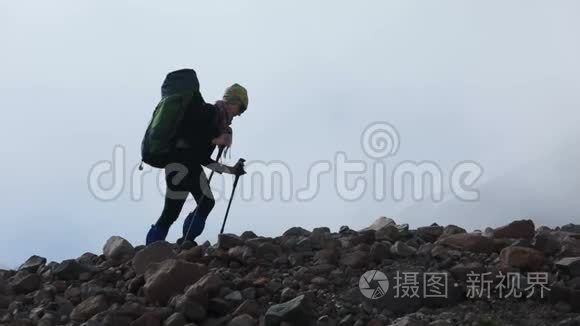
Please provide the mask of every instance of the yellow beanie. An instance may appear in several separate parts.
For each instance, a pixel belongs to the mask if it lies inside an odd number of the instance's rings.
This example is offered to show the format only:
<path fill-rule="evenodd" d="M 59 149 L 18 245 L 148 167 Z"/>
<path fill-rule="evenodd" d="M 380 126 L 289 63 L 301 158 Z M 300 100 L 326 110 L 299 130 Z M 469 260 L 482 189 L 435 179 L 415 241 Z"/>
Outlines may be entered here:
<path fill-rule="evenodd" d="M 242 112 L 246 110 L 248 106 L 249 101 L 247 91 L 244 87 L 236 83 L 231 86 L 227 88 L 223 96 L 223 100 L 226 101 L 237 100 L 241 103 L 242 109 L 241 107 Z"/>

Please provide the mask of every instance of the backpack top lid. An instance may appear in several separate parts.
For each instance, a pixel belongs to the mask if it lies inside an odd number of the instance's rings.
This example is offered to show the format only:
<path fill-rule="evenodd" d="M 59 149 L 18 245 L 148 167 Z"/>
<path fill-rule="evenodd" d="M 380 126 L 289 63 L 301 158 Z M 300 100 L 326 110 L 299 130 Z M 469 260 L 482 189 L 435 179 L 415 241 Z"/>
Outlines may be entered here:
<path fill-rule="evenodd" d="M 196 72 L 192 69 L 182 69 L 169 73 L 166 77 L 161 88 L 161 92 L 162 98 L 173 95 L 180 94 L 187 92 L 199 92 L 199 82 L 197 78 Z"/>

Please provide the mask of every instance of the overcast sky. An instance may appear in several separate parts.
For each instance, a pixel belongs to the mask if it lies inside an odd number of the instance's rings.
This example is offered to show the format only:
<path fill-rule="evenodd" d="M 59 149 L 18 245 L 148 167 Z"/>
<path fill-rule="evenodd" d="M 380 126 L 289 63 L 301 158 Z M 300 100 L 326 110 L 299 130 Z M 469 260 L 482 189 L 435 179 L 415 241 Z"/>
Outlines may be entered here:
<path fill-rule="evenodd" d="M 282 162 L 291 168 L 294 188 L 305 186 L 309 167 L 316 161 L 332 161 L 339 151 L 352 160 L 374 161 L 361 150 L 361 135 L 365 127 L 378 120 L 390 123 L 400 134 L 399 151 L 384 162 L 390 168 L 403 161 L 433 161 L 447 174 L 460 161 L 473 160 L 483 167 L 484 173 L 475 186 L 498 185 L 497 181 L 523 166 L 550 167 L 566 158 L 578 135 L 580 95 L 580 2 L 576 1 L 305 1 L 174 1 L 8 1 L 0 0 L 0 96 L 2 111 L 0 178 L 0 219 L 0 265 L 15 267 L 34 253 L 58 261 L 90 251 L 98 254 L 109 235 L 121 235 L 135 244 L 143 244 L 146 231 L 160 214 L 163 200 L 156 187 L 155 173 L 145 174 L 143 199 L 133 201 L 129 178 L 140 159 L 140 142 L 152 111 L 160 97 L 160 85 L 167 72 L 187 66 L 198 72 L 204 98 L 210 103 L 220 98 L 225 88 L 236 81 L 248 88 L 250 99 L 248 112 L 233 122 L 234 142 L 230 164 L 242 156 L 249 161 Z M 332 176 L 321 177 L 319 195 L 307 202 L 260 199 L 234 200 L 226 231 L 240 233 L 250 228 L 259 234 L 273 236 L 294 225 L 362 228 L 383 214 L 415 227 L 441 220 L 473 229 L 514 219 L 513 210 L 475 203 L 480 216 L 490 216 L 489 220 L 469 216 L 445 218 L 428 211 L 402 216 L 416 205 L 413 201 L 374 200 L 371 193 L 356 201 L 344 201 L 336 192 Z M 87 185 L 90 169 L 100 161 L 111 160 L 115 144 L 125 148 L 126 186 L 114 201 L 102 201 L 95 198 Z M 531 198 L 556 198 L 560 196 L 558 184 L 550 181 L 549 188 L 539 184 L 506 195 L 512 204 Z M 219 199 L 201 238 L 215 241 L 227 202 Z M 551 169 L 558 177 L 578 181 L 576 171 Z M 231 185 L 231 176 L 215 176 L 215 186 Z M 178 220 L 168 239 L 177 239 L 183 219 Z M 190 201 L 182 213 L 182 217 L 195 207 Z M 570 216 L 568 222 L 580 221 L 580 216 Z M 538 223 L 551 224 L 548 217 Z M 365 177 L 373 180 L 372 170 Z M 576 201 L 567 203 L 577 209 Z"/>

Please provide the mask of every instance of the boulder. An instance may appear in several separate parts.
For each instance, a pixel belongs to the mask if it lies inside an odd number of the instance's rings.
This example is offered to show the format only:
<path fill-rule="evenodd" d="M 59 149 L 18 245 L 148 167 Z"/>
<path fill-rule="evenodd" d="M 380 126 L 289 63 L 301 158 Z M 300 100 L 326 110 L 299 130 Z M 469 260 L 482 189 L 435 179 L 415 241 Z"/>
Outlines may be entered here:
<path fill-rule="evenodd" d="M 282 322 L 286 322 L 291 325 L 302 325 L 306 326 L 311 325 L 315 322 L 316 318 L 312 305 L 305 295 L 301 295 L 289 301 L 271 306 L 266 312 L 264 320 L 266 326 L 279 326 Z"/>
<path fill-rule="evenodd" d="M 135 251 L 134 247 L 125 239 L 119 236 L 111 236 L 106 242 L 103 248 L 103 255 L 108 259 L 115 263 L 123 263 L 133 258 Z"/>
<path fill-rule="evenodd" d="M 493 240 L 476 233 L 460 233 L 447 236 L 439 239 L 435 244 L 452 248 L 465 251 L 469 251 L 477 253 L 492 253 L 495 249 L 495 244 Z"/>
<path fill-rule="evenodd" d="M 30 257 L 27 261 L 18 268 L 18 272 L 24 270 L 31 273 L 36 273 L 41 267 L 45 265 L 47 261 L 46 258 L 34 255 Z"/>
<path fill-rule="evenodd" d="M 202 276 L 206 274 L 208 270 L 207 266 L 201 264 L 185 262 L 180 260 L 171 259 L 158 263 L 150 264 L 145 273 L 145 284 L 143 288 L 145 296 L 148 302 L 166 304 L 171 297 L 177 294 L 183 293 L 185 287 L 198 281 Z"/>
<path fill-rule="evenodd" d="M 556 266 L 564 270 L 573 277 L 580 277 L 580 257 L 567 257 L 561 259 L 555 263 Z"/>
<path fill-rule="evenodd" d="M 80 274 L 82 273 L 89 272 L 89 269 L 84 265 L 80 263 L 73 259 L 68 259 L 70 260 L 65 260 L 56 266 L 53 270 L 52 274 L 57 278 L 63 280 L 78 280 Z"/>
<path fill-rule="evenodd" d="M 147 268 L 150 264 L 157 263 L 170 259 L 176 258 L 177 254 L 173 251 L 173 247 L 170 243 L 163 241 L 158 241 L 149 245 L 135 254 L 132 261 L 133 269 L 137 275 L 141 275 L 145 273 Z"/>
<path fill-rule="evenodd" d="M 237 246 L 241 246 L 244 244 L 244 240 L 235 234 L 223 233 L 224 234 L 219 234 L 218 239 L 218 248 L 225 250 L 228 250 L 232 248 Z"/>
<path fill-rule="evenodd" d="M 104 295 L 98 295 L 89 298 L 85 300 L 75 307 L 71 313 L 70 317 L 73 321 L 80 322 L 84 322 L 86 321 L 95 315 L 108 309 L 109 303 Z"/>
<path fill-rule="evenodd" d="M 518 268 L 528 271 L 539 271 L 545 262 L 545 258 L 543 254 L 537 250 L 531 248 L 514 246 L 510 246 L 503 249 L 500 254 L 500 259 L 503 266 L 509 267 Z"/>
<path fill-rule="evenodd" d="M 535 226 L 533 221 L 528 219 L 529 220 L 522 220 L 514 221 L 504 226 L 494 229 L 492 232 L 494 238 L 499 239 L 507 238 L 514 239 L 525 239 L 532 240 L 535 234 Z"/>
<path fill-rule="evenodd" d="M 396 228 L 396 224 L 394 220 L 390 218 L 384 217 L 386 216 L 381 216 L 376 220 L 369 226 L 360 231 L 371 230 L 377 231 L 384 227 L 388 225 L 395 226 Z"/>
<path fill-rule="evenodd" d="M 34 291 L 39 289 L 41 284 L 41 277 L 37 274 L 33 274 L 26 271 L 19 271 L 12 279 L 11 284 L 12 288 L 16 294 L 26 294 Z"/>
<path fill-rule="evenodd" d="M 401 241 L 397 241 L 394 245 L 390 247 L 390 253 L 395 256 L 402 257 L 410 257 L 415 255 L 416 253 L 416 249 L 412 247 Z"/>

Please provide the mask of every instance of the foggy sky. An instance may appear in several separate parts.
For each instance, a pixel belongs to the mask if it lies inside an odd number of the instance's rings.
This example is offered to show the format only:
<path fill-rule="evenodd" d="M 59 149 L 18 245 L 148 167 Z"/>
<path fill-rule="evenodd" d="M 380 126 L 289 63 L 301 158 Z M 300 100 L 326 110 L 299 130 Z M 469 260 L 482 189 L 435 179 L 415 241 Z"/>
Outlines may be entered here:
<path fill-rule="evenodd" d="M 127 187 L 115 201 L 101 202 L 92 196 L 86 183 L 90 168 L 99 161 L 111 159 L 115 144 L 125 147 L 127 176 L 140 161 L 140 142 L 152 111 L 160 97 L 160 85 L 167 72 L 188 66 L 197 70 L 204 98 L 210 103 L 220 98 L 225 88 L 236 81 L 249 89 L 249 111 L 233 122 L 234 142 L 230 164 L 240 157 L 263 162 L 281 161 L 291 168 L 296 187 L 305 186 L 308 169 L 315 161 L 332 160 L 336 152 L 345 152 L 349 159 L 373 162 L 361 151 L 360 136 L 367 124 L 384 120 L 396 127 L 401 136 L 400 150 L 388 162 L 389 167 L 406 160 L 435 162 L 447 172 L 459 161 L 474 160 L 485 169 L 478 186 L 493 194 L 504 186 L 498 180 L 523 180 L 508 177 L 522 166 L 533 169 L 523 175 L 538 182 L 502 196 L 504 206 L 538 197 L 546 200 L 527 207 L 526 214 L 542 213 L 541 224 L 562 223 L 544 216 L 543 207 L 578 207 L 573 195 L 578 179 L 573 163 L 559 169 L 578 136 L 580 93 L 580 23 L 577 18 L 579 1 L 315 1 L 270 2 L 264 1 L 177 1 L 170 4 L 153 1 L 0 1 L 0 97 L 2 101 L 0 209 L 0 264 L 16 267 L 34 253 L 58 261 L 90 251 L 98 254 L 109 235 L 121 235 L 136 245 L 144 242 L 145 233 L 161 212 L 163 202 L 150 175 L 145 176 L 144 199 L 134 202 Z M 226 231 L 239 233 L 250 228 L 260 235 L 277 235 L 293 225 L 364 228 L 379 216 L 388 216 L 413 227 L 434 222 L 453 223 L 472 229 L 507 222 L 517 210 L 481 200 L 463 211 L 444 210 L 449 219 L 415 202 L 374 201 L 371 195 L 350 203 L 336 196 L 330 176 L 321 179 L 321 191 L 312 202 L 252 199 L 234 201 Z M 215 241 L 227 202 L 219 200 L 200 239 Z M 571 180 L 566 189 L 566 205 L 556 201 L 562 197 L 557 179 Z M 168 240 L 177 239 L 183 218 L 175 223 Z M 231 184 L 230 176 L 216 176 L 216 184 Z M 549 178 L 535 178 L 543 169 L 550 170 Z M 182 217 L 195 207 L 190 200 L 182 213 Z M 478 218 L 468 216 L 470 208 L 477 208 Z M 570 216 L 568 222 L 579 222 L 580 216 Z"/>

